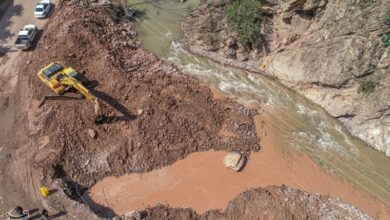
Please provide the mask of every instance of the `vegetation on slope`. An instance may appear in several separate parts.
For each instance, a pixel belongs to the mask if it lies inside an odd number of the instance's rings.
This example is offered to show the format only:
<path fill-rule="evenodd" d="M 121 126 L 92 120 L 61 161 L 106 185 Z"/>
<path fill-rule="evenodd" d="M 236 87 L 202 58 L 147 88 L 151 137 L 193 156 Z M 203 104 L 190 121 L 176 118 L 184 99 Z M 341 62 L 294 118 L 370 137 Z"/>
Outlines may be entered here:
<path fill-rule="evenodd" d="M 377 83 L 371 80 L 365 80 L 367 81 L 362 81 L 360 84 L 358 91 L 360 93 L 364 93 L 362 94 L 368 95 L 375 91 L 375 90 Z"/>
<path fill-rule="evenodd" d="M 238 32 L 239 36 L 239 41 L 244 44 L 247 44 L 256 46 L 260 45 L 262 41 L 261 26 L 260 22 L 261 20 L 261 14 L 260 10 L 261 2 L 260 0 L 237 0 L 230 5 L 227 10 L 225 16 L 228 26 L 233 30 Z"/>

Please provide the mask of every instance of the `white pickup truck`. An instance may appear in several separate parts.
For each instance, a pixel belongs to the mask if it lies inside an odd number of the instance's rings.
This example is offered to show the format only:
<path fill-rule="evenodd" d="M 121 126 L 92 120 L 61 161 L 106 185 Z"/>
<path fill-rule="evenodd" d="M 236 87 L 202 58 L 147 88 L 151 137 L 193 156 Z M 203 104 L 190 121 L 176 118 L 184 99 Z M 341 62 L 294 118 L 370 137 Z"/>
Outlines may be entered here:
<path fill-rule="evenodd" d="M 30 48 L 33 44 L 36 37 L 38 33 L 38 29 L 36 25 L 32 24 L 31 24 L 24 26 L 24 27 L 19 33 L 15 43 L 15 47 L 19 49 L 26 50 Z"/>
<path fill-rule="evenodd" d="M 37 18 L 46 18 L 50 11 L 52 6 L 51 1 L 52 0 L 42 0 L 41 2 L 36 5 L 36 8 L 34 12 L 34 16 Z"/>

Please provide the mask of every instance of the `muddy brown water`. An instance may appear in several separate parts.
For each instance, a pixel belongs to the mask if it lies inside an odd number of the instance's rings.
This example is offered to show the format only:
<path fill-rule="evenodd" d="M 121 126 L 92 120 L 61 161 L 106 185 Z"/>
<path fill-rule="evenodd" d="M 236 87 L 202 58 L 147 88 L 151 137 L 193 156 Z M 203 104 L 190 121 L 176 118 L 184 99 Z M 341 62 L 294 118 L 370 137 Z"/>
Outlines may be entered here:
<path fill-rule="evenodd" d="M 240 173 L 225 168 L 222 161 L 227 152 L 221 151 L 212 151 L 193 153 L 185 159 L 177 162 L 171 166 L 142 174 L 133 174 L 120 177 L 109 177 L 98 183 L 93 187 L 89 195 L 95 202 L 111 208 L 118 214 L 126 214 L 130 209 L 141 210 L 148 206 L 154 206 L 158 204 L 168 204 L 173 207 L 190 207 L 200 213 L 213 209 L 225 209 L 229 201 L 241 192 L 251 188 L 264 187 L 271 185 L 284 185 L 303 190 L 338 197 L 361 208 L 372 216 L 383 218 L 390 217 L 390 213 L 384 205 L 364 192 L 360 192 L 349 185 L 327 174 L 305 155 L 299 155 L 291 151 L 283 151 L 275 140 L 275 130 L 269 122 L 269 118 L 265 116 L 256 117 L 257 132 L 262 136 L 263 149 L 258 153 L 252 153 L 250 158 L 245 167 Z"/>
<path fill-rule="evenodd" d="M 221 66 L 207 59 L 196 57 L 181 49 L 180 44 L 172 42 L 181 38 L 179 20 L 184 13 L 197 5 L 198 1 L 190 0 L 183 4 L 170 0 L 163 0 L 149 4 L 136 4 L 147 12 L 145 18 L 138 23 L 139 38 L 151 52 L 174 63 L 186 73 L 215 88 L 216 97 L 228 96 L 249 107 L 256 108 L 261 114 L 261 119 L 257 119 L 257 127 L 266 126 L 258 131 L 263 138 L 261 152 L 252 154 L 244 170 L 240 174 L 223 168 L 222 159 L 226 152 L 205 152 L 195 153 L 169 167 L 142 174 L 126 175 L 118 178 L 108 177 L 94 186 L 89 193 L 93 201 L 113 209 L 116 213 L 123 214 L 130 210 L 139 209 L 161 203 L 166 203 L 174 207 L 191 207 L 200 212 L 212 209 L 225 209 L 228 202 L 245 189 L 253 187 L 284 184 L 294 188 L 335 196 L 360 208 L 377 219 L 390 219 L 390 159 L 383 154 L 368 147 L 360 141 L 349 136 L 335 119 L 331 118 L 321 109 L 294 93 L 259 75 L 253 75 L 240 70 Z"/>

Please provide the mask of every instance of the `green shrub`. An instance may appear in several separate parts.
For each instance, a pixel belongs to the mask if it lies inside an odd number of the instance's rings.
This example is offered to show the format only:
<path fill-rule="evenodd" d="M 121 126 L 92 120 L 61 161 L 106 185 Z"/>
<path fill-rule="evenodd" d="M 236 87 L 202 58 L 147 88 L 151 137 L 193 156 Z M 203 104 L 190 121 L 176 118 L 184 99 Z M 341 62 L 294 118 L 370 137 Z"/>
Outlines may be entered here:
<path fill-rule="evenodd" d="M 199 5 L 201 5 L 207 3 L 207 0 L 200 0 Z"/>
<path fill-rule="evenodd" d="M 244 44 L 251 44 L 256 46 L 260 45 L 262 41 L 261 26 L 260 22 L 261 20 L 261 14 L 260 10 L 261 2 L 260 0 L 237 0 L 229 6 L 226 12 L 225 17 L 227 21 L 228 26 L 235 31 L 237 31 L 239 35 L 239 41 Z"/>
<path fill-rule="evenodd" d="M 360 85 L 358 91 L 360 93 L 364 93 L 362 94 L 368 95 L 375 91 L 375 90 L 377 83 L 371 80 L 368 80 L 360 82 Z"/>
<path fill-rule="evenodd" d="M 390 24 L 390 8 L 389 8 L 385 16 L 385 20 L 386 24 Z"/>
<path fill-rule="evenodd" d="M 193 11 L 193 7 L 190 5 L 189 4 L 186 8 L 186 10 L 188 14 L 192 12 Z"/>
<path fill-rule="evenodd" d="M 381 37 L 381 41 L 382 41 L 384 46 L 390 46 L 390 33 L 386 34 L 385 34 Z"/>

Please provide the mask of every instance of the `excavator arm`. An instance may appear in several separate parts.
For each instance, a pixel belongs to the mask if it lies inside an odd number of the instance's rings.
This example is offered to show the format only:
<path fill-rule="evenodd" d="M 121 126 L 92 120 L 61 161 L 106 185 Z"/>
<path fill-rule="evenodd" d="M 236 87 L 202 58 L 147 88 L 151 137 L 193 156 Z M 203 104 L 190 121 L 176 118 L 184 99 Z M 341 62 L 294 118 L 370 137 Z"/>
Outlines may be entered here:
<path fill-rule="evenodd" d="M 95 123 L 102 123 L 104 119 L 100 106 L 100 104 L 97 97 L 92 94 L 89 90 L 76 79 L 72 77 L 64 77 L 60 79 L 61 84 L 69 86 L 77 90 L 78 91 L 90 101 L 93 103 L 95 112 Z"/>

